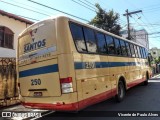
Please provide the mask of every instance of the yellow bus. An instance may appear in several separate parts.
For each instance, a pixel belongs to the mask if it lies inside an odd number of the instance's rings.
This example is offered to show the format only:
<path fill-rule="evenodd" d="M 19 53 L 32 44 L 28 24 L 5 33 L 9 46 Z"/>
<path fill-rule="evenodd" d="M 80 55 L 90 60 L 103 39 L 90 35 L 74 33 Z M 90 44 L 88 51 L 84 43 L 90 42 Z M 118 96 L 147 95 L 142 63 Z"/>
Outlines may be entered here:
<path fill-rule="evenodd" d="M 30 26 L 19 35 L 17 53 L 18 76 L 20 92 L 20 98 L 22 103 L 25 107 L 61 111 L 77 111 L 91 105 L 115 96 L 117 101 L 122 101 L 125 95 L 126 90 L 142 82 L 146 85 L 148 84 L 148 80 L 152 74 L 149 66 L 149 62 L 147 58 L 148 54 L 147 49 L 140 45 L 95 27 L 85 24 L 64 16 L 57 16 L 36 23 Z"/>

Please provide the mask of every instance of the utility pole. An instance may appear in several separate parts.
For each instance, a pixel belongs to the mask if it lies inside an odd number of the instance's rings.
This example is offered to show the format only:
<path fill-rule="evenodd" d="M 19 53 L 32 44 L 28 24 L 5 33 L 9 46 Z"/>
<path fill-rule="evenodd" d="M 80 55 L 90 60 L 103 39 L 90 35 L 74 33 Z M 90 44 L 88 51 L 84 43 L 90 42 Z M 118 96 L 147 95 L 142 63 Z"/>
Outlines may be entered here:
<path fill-rule="evenodd" d="M 129 13 L 127 8 L 126 12 L 127 13 L 122 15 L 127 17 L 128 30 L 128 39 L 131 40 L 130 28 L 129 17 L 130 16 L 133 14 L 135 14 L 143 11 L 141 10 L 130 12 Z"/>

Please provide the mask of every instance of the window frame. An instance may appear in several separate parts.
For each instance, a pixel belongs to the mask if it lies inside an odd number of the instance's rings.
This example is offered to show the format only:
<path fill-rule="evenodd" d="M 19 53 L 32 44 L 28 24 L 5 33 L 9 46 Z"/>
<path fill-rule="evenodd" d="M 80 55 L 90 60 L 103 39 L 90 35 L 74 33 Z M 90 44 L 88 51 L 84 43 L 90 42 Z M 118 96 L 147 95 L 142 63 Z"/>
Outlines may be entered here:
<path fill-rule="evenodd" d="M 128 50 L 127 45 L 126 45 L 127 53 L 128 57 L 132 57 L 132 54 L 130 46 L 130 42 L 127 42 L 126 40 L 125 44 L 129 44 L 128 45 L 130 54 L 128 54 Z"/>
<path fill-rule="evenodd" d="M 97 31 L 95 31 L 96 38 L 97 42 L 98 52 L 100 54 L 108 54 L 108 48 L 106 40 L 106 37 L 104 33 Z M 99 45 L 98 40 L 99 42 L 97 35 L 99 34 L 103 35 L 104 39 L 104 42 L 106 46 L 106 51 L 105 52 L 101 52 L 99 49 Z"/>
<path fill-rule="evenodd" d="M 86 44 L 87 50 L 87 52 L 93 54 L 97 54 L 98 52 L 97 38 L 96 37 L 95 30 L 91 28 L 85 26 L 81 26 L 83 27 L 84 39 Z M 94 32 L 93 33 L 95 39 L 95 43 L 97 50 L 96 52 L 90 52 L 88 49 L 86 38 L 85 33 L 85 29 L 84 31 L 85 27 L 87 29 L 89 29 Z"/>
<path fill-rule="evenodd" d="M 111 56 L 115 56 L 116 55 L 115 51 L 116 53 L 115 48 L 115 42 L 113 36 L 111 36 L 107 34 L 105 34 L 105 37 L 107 45 L 107 49 L 108 53 L 107 54 Z M 110 37 L 112 41 L 114 46 L 113 45 L 114 49 L 113 47 L 114 53 L 112 54 L 109 53 L 109 49 L 107 40 L 106 36 L 109 36 Z"/>
<path fill-rule="evenodd" d="M 136 58 L 142 58 L 146 59 L 147 58 L 143 58 L 147 56 L 146 50 L 145 48 L 133 43 L 129 41 L 124 40 L 114 36 L 108 34 L 97 30 L 93 28 L 91 28 L 87 26 L 71 21 L 69 21 L 69 26 L 72 37 L 73 39 L 72 31 L 71 33 L 70 23 L 75 24 L 81 27 L 82 29 L 83 36 L 85 44 L 86 50 L 86 52 L 82 51 L 78 51 L 74 38 L 73 40 L 76 47 L 77 52 L 86 54 L 90 54 L 105 55 L 110 56 L 121 57 Z M 97 49 L 97 51 L 95 52 L 89 52 L 88 49 L 85 36 L 84 28 L 87 28 L 93 31 L 96 45 Z M 97 33 L 100 34 L 102 34 L 104 37 L 106 45 L 107 48 L 106 53 L 100 52 L 99 49 L 98 42 Z M 108 44 L 107 37 L 110 37 L 112 41 L 114 46 L 113 45 L 114 49 L 114 54 L 109 54 L 109 48 Z M 116 52 L 115 45 L 115 40 L 116 38 L 119 42 L 120 47 L 120 51 L 121 53 L 119 56 Z M 121 43 L 120 41 L 123 41 L 125 45 L 126 50 L 126 54 L 128 55 L 123 55 L 122 52 Z M 129 48 L 130 54 L 129 56 L 127 49 L 128 51 L 127 45 L 126 45 L 127 43 Z M 141 54 L 141 50 L 140 50 L 142 47 L 143 57 Z M 139 46 L 140 57 L 139 55 L 137 46 L 138 48 Z M 133 46 L 133 50 L 132 52 L 131 46 Z M 134 56 L 133 57 L 133 52 L 136 55 Z M 136 52 L 135 50 L 136 47 Z M 136 53 L 137 50 L 137 55 Z"/>
<path fill-rule="evenodd" d="M 115 38 L 114 36 L 113 40 L 114 38 L 115 47 L 115 55 L 119 56 L 123 56 L 122 53 L 122 51 L 120 43 L 120 39 L 119 38 Z M 116 42 L 115 41 L 118 40 L 119 46 L 120 54 L 117 53 L 116 46 Z"/>
<path fill-rule="evenodd" d="M 118 41 L 120 42 L 121 52 L 122 56 L 127 57 L 128 57 L 128 55 L 126 45 L 126 41 L 125 41 L 121 39 Z M 124 50 L 122 48 L 121 42 L 123 42 L 125 47 L 125 53 L 124 55 L 122 50 Z"/>
<path fill-rule="evenodd" d="M 5 26 L 0 26 L 0 30 L 1 34 L 0 34 L 2 37 L 1 42 L 2 40 L 2 44 L 0 44 L 0 47 L 10 49 L 14 49 L 14 32 L 9 28 Z"/>

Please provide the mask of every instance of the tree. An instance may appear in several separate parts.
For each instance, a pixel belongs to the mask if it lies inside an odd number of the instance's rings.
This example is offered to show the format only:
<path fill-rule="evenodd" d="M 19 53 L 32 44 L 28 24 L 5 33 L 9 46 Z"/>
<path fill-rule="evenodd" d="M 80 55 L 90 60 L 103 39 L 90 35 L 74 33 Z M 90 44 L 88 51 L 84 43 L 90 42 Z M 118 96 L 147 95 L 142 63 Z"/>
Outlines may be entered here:
<path fill-rule="evenodd" d="M 159 64 L 160 62 L 160 57 L 154 59 L 155 64 Z"/>
<path fill-rule="evenodd" d="M 115 34 L 118 35 L 120 35 L 120 30 L 121 28 L 119 24 L 118 26 L 118 22 L 117 24 L 119 18 L 119 14 L 114 12 L 113 10 L 109 10 L 109 12 L 106 12 L 104 9 L 103 10 L 97 2 L 95 5 L 97 7 L 98 11 L 96 12 L 96 16 L 88 23 L 97 27 L 105 30 Z"/>

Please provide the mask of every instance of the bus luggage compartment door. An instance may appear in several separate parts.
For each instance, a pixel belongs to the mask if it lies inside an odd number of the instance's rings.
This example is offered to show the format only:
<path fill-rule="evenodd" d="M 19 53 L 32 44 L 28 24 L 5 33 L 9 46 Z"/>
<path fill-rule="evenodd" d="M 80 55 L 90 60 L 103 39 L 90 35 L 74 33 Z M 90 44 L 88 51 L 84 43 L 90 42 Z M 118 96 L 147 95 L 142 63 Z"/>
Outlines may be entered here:
<path fill-rule="evenodd" d="M 59 77 L 58 66 L 57 57 L 56 59 L 52 59 L 28 65 L 22 66 L 24 67 L 19 67 L 19 73 L 20 91 L 22 96 L 40 97 L 51 96 L 59 96 L 61 95 L 60 82 Z"/>

